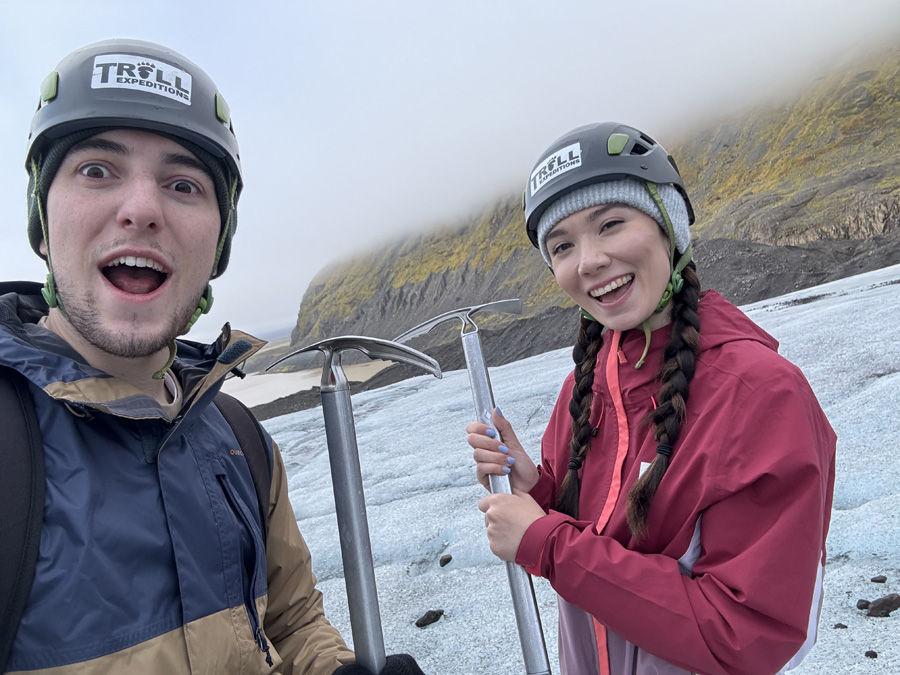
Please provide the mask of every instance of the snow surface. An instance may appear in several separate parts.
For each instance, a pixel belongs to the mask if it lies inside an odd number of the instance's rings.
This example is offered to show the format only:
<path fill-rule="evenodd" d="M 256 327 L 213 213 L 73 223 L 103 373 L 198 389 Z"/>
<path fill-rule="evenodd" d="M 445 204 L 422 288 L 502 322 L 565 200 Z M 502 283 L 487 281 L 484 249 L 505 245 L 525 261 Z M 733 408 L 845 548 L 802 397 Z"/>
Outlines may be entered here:
<path fill-rule="evenodd" d="M 439 380 L 426 375 L 352 397 L 387 653 L 411 652 L 428 675 L 509 674 L 525 672 L 503 563 L 490 554 L 477 502 L 484 493 L 474 476 L 474 466 L 463 428 L 474 415 L 466 371 L 452 371 Z M 826 596 L 819 627 L 819 643 L 793 673 L 900 673 L 900 617 L 870 618 L 855 608 L 858 598 L 873 599 L 900 591 L 900 420 L 900 342 L 896 335 L 900 310 L 900 265 L 745 306 L 746 313 L 781 342 L 781 353 L 803 369 L 838 435 L 837 476 L 825 579 Z M 281 447 L 287 467 L 290 494 L 299 525 L 311 549 L 328 616 L 350 643 L 351 639 L 322 410 L 317 408 L 269 420 L 263 423 Z M 569 349 L 562 349 L 491 369 L 494 397 L 536 462 L 539 458 L 540 439 L 563 380 L 572 367 Z M 545 579 L 534 579 L 552 671 L 558 674 L 555 594 Z M 418 629 L 413 622 L 430 609 L 444 609 L 443 618 L 428 627 Z M 437 561 L 443 553 L 452 555 L 452 562 L 441 569 Z M 876 573 L 888 576 L 886 585 L 870 582 Z M 878 653 L 877 660 L 864 656 L 869 649 Z M 835 630 L 838 621 L 849 627 Z"/>

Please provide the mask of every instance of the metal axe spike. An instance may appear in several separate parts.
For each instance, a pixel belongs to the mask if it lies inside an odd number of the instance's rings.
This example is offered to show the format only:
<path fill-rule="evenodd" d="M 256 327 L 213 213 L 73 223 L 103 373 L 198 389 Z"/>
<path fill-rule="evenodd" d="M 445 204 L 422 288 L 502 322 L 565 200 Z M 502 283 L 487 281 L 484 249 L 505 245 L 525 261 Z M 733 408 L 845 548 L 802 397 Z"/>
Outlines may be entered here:
<path fill-rule="evenodd" d="M 492 412 L 495 406 L 489 375 L 476 325 L 472 317 L 476 312 L 500 312 L 521 314 L 523 309 L 521 299 L 509 299 L 484 304 L 460 308 L 443 313 L 418 325 L 395 338 L 395 342 L 403 342 L 424 334 L 446 321 L 462 320 L 461 337 L 477 419 L 492 428 L 500 440 L 500 436 L 492 419 Z M 521 567 L 512 562 L 507 562 L 506 567 L 514 609 L 527 675 L 550 675 L 550 667 L 534 591 L 530 575 Z M 512 494 L 508 476 L 490 475 L 489 482 L 492 493 Z"/>
<path fill-rule="evenodd" d="M 321 341 L 291 353 L 270 365 L 268 369 L 285 360 L 307 352 L 321 351 L 325 356 L 321 384 L 321 396 L 331 470 L 353 642 L 358 663 L 373 673 L 380 673 L 386 662 L 384 642 L 377 593 L 357 443 L 348 381 L 341 365 L 341 352 L 351 349 L 359 350 L 371 358 L 397 361 L 422 368 L 440 379 L 440 365 L 432 358 L 407 346 L 386 340 L 359 336 L 342 336 Z"/>

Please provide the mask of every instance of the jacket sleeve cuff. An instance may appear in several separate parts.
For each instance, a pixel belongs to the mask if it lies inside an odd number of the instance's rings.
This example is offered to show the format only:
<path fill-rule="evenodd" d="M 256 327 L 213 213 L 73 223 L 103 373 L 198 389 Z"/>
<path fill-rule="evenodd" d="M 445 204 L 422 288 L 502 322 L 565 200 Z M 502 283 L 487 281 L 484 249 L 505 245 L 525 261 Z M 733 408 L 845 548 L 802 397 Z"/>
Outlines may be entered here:
<path fill-rule="evenodd" d="M 552 500 L 555 490 L 554 479 L 550 476 L 539 467 L 540 474 L 538 482 L 534 486 L 528 494 L 548 513 L 553 506 Z"/>
<path fill-rule="evenodd" d="M 571 521 L 570 516 L 551 510 L 548 515 L 538 519 L 528 527 L 518 547 L 515 562 L 526 569 L 529 574 L 536 576 L 541 576 L 541 564 L 547 539 L 552 531 L 562 523 Z"/>

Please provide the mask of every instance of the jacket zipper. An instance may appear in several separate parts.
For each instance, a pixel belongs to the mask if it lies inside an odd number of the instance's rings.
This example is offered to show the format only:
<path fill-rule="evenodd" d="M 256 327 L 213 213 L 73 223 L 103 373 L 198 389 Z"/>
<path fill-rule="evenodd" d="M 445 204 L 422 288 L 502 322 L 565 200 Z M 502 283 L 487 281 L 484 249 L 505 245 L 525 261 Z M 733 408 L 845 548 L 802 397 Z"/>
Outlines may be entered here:
<path fill-rule="evenodd" d="M 265 656 L 267 665 L 272 666 L 273 662 L 270 652 L 270 648 L 266 639 L 260 623 L 259 615 L 253 597 L 253 592 L 258 574 L 258 566 L 254 560 L 254 567 L 250 582 L 250 591 L 245 597 L 245 607 L 257 647 Z M 227 501 L 233 513 L 237 514 L 253 541 L 255 546 L 258 545 L 250 520 L 244 509 L 233 493 L 230 483 L 225 475 L 217 474 L 218 478 Z"/>
<path fill-rule="evenodd" d="M 609 494 L 594 527 L 596 533 L 601 534 L 611 515 L 622 488 L 622 481 L 621 472 L 627 454 L 629 443 L 629 431 L 627 417 L 619 386 L 618 367 L 619 354 L 624 355 L 619 348 L 621 335 L 618 331 L 612 331 L 610 351 L 606 358 L 605 369 L 607 386 L 612 400 L 615 417 L 617 440 L 616 455 L 614 460 Z"/>

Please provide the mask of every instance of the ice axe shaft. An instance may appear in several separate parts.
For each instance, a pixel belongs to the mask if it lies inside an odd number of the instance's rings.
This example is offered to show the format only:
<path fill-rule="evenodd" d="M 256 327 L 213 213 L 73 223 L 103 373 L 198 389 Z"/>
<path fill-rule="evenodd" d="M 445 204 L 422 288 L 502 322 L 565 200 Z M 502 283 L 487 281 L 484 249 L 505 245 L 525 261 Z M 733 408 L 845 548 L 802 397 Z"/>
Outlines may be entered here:
<path fill-rule="evenodd" d="M 445 321 L 459 319 L 463 322 L 461 337 L 477 419 L 494 430 L 499 440 L 500 435 L 493 422 L 492 413 L 495 406 L 490 380 L 477 327 L 472 319 L 472 314 L 479 311 L 522 313 L 522 302 L 515 299 L 462 308 L 444 313 L 417 326 L 395 339 L 398 343 L 423 334 Z M 506 568 L 523 656 L 527 675 L 550 675 L 550 666 L 531 577 L 523 567 L 507 561 Z M 509 477 L 492 475 L 489 479 L 491 493 L 512 494 Z"/>
<path fill-rule="evenodd" d="M 302 353 L 318 350 L 325 354 L 321 388 L 321 397 L 331 471 L 352 635 L 357 662 L 371 672 L 377 674 L 385 667 L 386 659 L 359 457 L 348 381 L 341 365 L 341 351 L 354 348 L 372 357 L 398 361 L 423 368 L 437 377 L 441 376 L 439 364 L 431 358 L 411 348 L 384 340 L 358 336 L 345 336 L 322 341 L 287 355 L 269 367 Z"/>
<path fill-rule="evenodd" d="M 359 663 L 373 673 L 379 673 L 385 664 L 386 659 L 363 488 L 349 389 L 321 393 L 341 549 L 354 649 Z"/>

